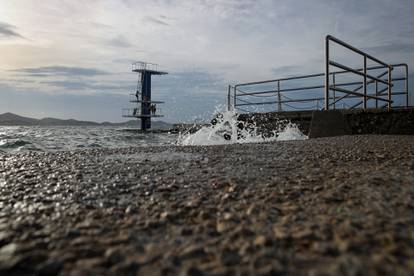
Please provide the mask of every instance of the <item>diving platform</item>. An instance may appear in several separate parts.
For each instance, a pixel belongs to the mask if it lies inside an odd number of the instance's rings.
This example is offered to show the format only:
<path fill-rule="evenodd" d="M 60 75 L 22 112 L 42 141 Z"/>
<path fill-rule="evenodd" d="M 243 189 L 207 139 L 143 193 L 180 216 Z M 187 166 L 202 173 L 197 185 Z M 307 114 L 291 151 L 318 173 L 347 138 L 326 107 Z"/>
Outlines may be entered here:
<path fill-rule="evenodd" d="M 139 61 L 132 64 L 132 71 L 137 73 L 141 73 L 145 72 L 152 75 L 165 75 L 169 73 L 162 71 L 160 71 L 158 69 L 159 65 L 154 63 L 144 62 Z"/>
<path fill-rule="evenodd" d="M 165 103 L 162 101 L 156 100 L 152 100 L 152 88 L 151 77 L 154 75 L 165 75 L 169 73 L 159 70 L 158 64 L 140 61 L 132 64 L 132 72 L 138 73 L 138 79 L 137 83 L 136 90 L 134 94 L 130 94 L 130 98 L 129 102 L 133 104 L 134 106 L 130 108 L 126 108 L 122 110 L 122 117 L 132 118 L 136 118 L 141 120 L 141 129 L 145 131 L 151 128 L 151 118 L 155 118 L 164 117 L 158 105 Z"/>
<path fill-rule="evenodd" d="M 156 101 L 152 100 L 148 101 L 144 101 L 138 97 L 137 96 L 136 94 L 130 94 L 130 101 L 128 102 L 135 103 L 140 103 L 157 104 L 163 104 L 166 102 L 162 101 Z"/>
<path fill-rule="evenodd" d="M 138 118 L 136 119 L 145 118 L 154 118 L 165 117 L 163 116 L 165 115 L 161 114 L 161 110 L 157 110 L 157 113 L 151 114 L 142 114 L 141 110 L 138 108 L 124 108 L 122 111 L 122 117 L 131 118 Z"/>

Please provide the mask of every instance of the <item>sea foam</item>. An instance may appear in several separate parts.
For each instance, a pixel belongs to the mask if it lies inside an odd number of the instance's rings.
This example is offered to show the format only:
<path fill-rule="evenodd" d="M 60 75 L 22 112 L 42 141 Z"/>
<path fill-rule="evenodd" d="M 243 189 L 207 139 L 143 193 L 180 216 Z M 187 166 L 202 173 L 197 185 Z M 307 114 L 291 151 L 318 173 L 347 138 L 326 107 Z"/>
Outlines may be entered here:
<path fill-rule="evenodd" d="M 294 140 L 303 140 L 309 138 L 301 132 L 296 124 L 290 123 L 281 123 L 279 129 L 271 131 L 265 134 L 261 132 L 256 124 L 252 123 L 246 123 L 238 120 L 238 114 L 233 111 L 227 111 L 221 113 L 215 117 L 215 123 L 208 126 L 205 126 L 193 133 L 187 132 L 180 134 L 177 143 L 179 145 L 216 145 L 240 143 L 251 143 L 277 141 Z"/>

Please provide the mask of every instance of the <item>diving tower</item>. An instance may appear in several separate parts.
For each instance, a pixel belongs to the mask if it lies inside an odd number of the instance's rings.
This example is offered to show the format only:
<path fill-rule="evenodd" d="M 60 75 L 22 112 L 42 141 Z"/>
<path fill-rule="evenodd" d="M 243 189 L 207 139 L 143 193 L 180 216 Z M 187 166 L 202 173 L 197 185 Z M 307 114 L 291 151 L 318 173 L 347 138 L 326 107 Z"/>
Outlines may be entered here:
<path fill-rule="evenodd" d="M 159 101 L 153 101 L 151 93 L 151 79 L 153 75 L 165 75 L 169 73 L 158 70 L 158 64 L 151 63 L 145 62 L 136 62 L 132 64 L 132 72 L 138 73 L 138 77 L 137 86 L 136 90 L 134 94 L 130 94 L 130 102 L 134 104 L 134 108 L 129 108 L 123 109 L 122 117 L 136 118 L 141 120 L 141 129 L 146 130 L 151 128 L 151 118 L 162 117 L 158 104 L 162 104 L 165 102 Z"/>

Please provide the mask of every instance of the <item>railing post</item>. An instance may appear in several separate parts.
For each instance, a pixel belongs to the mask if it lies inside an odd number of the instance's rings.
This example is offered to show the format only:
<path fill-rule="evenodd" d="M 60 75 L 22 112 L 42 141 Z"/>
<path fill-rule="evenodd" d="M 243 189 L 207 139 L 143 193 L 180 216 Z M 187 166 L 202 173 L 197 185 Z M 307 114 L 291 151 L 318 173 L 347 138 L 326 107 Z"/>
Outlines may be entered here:
<path fill-rule="evenodd" d="M 334 99 L 333 106 L 334 111 L 336 108 L 336 90 L 333 90 L 333 101 Z M 333 73 L 333 86 L 336 87 L 336 75 L 337 74 Z"/>
<path fill-rule="evenodd" d="M 228 88 L 228 111 L 231 111 L 231 85 L 229 85 Z"/>
<path fill-rule="evenodd" d="M 404 65 L 405 69 L 405 83 L 406 99 L 406 108 L 408 108 L 410 103 L 409 102 L 410 98 L 409 100 L 409 88 L 408 71 L 408 65 L 406 64 Z"/>
<path fill-rule="evenodd" d="M 368 56 L 364 55 L 364 61 L 363 74 L 364 72 L 363 81 L 363 90 L 364 96 L 363 105 L 363 109 L 367 109 L 367 57 Z"/>
<path fill-rule="evenodd" d="M 233 88 L 234 92 L 233 98 L 234 96 L 233 101 L 233 111 L 236 111 L 236 94 L 237 86 L 236 84 Z"/>
<path fill-rule="evenodd" d="M 278 112 L 282 112 L 281 96 L 280 93 L 280 82 L 278 79 L 277 83 L 277 87 L 278 101 Z"/>
<path fill-rule="evenodd" d="M 375 106 L 378 110 L 378 81 L 375 81 L 375 98 L 376 96 L 375 102 Z"/>
<path fill-rule="evenodd" d="M 390 66 L 388 66 L 388 102 L 389 100 L 388 105 L 388 110 L 391 110 L 391 106 L 392 92 L 392 78 L 391 73 L 392 67 Z"/>
<path fill-rule="evenodd" d="M 330 88 L 329 77 L 330 73 L 329 72 L 329 36 L 327 36 L 325 42 L 325 67 L 326 65 L 325 72 L 325 110 L 329 110 L 329 92 Z"/>

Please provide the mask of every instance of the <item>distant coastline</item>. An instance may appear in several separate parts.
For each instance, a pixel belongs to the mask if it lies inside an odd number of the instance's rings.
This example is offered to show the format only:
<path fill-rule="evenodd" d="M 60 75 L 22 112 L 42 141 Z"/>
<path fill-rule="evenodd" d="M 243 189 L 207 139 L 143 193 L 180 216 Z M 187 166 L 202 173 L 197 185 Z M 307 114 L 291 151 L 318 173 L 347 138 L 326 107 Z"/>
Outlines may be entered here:
<path fill-rule="evenodd" d="M 112 126 L 139 127 L 139 122 L 136 120 L 131 120 L 124 122 L 116 123 L 108 122 L 104 122 L 100 123 L 91 121 L 84 121 L 72 119 L 61 119 L 46 117 L 48 118 L 38 119 L 22 116 L 12 113 L 8 112 L 6 113 L 0 114 L 0 126 Z M 163 129 L 167 128 L 171 128 L 171 124 L 161 121 L 152 121 L 153 128 Z"/>

